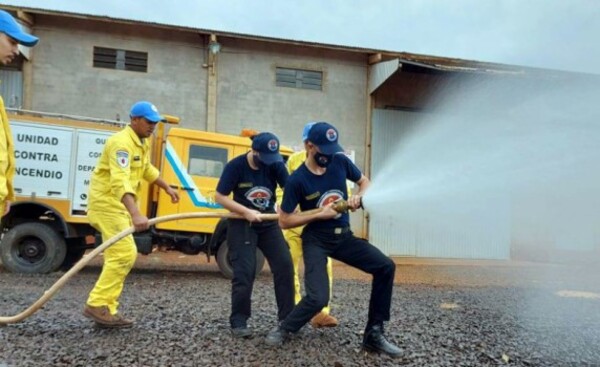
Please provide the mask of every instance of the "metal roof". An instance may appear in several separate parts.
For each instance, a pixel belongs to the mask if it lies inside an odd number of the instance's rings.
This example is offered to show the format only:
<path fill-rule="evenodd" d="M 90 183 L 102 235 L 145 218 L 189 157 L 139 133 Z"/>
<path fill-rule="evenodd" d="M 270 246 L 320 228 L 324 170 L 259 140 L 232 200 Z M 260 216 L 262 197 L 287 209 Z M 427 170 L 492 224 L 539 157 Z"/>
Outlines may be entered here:
<path fill-rule="evenodd" d="M 542 74 L 553 73 L 563 75 L 567 73 L 571 74 L 590 75 L 596 76 L 598 75 L 576 72 L 571 72 L 523 66 L 444 57 L 411 53 L 407 52 L 375 49 L 305 41 L 273 37 L 260 36 L 241 33 L 223 31 L 144 21 L 106 16 L 37 8 L 34 8 L 0 4 L 2 8 L 14 11 L 22 11 L 27 13 L 66 17 L 132 25 L 145 25 L 151 27 L 188 32 L 207 34 L 213 34 L 223 37 L 228 37 L 258 41 L 319 48 L 365 54 L 365 56 L 378 55 L 382 61 L 398 58 L 404 63 L 409 63 L 415 66 L 443 71 L 475 73 L 505 73 L 516 74 L 525 73 Z"/>

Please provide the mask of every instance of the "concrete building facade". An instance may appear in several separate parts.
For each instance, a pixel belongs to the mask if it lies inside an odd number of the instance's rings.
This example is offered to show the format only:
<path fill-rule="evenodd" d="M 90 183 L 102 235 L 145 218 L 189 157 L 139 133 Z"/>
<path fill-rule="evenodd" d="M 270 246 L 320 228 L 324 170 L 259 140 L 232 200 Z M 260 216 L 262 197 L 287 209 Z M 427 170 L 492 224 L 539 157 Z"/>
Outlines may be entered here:
<path fill-rule="evenodd" d="M 5 100 L 23 100 L 19 107 L 31 110 L 108 119 L 126 119 L 131 102 L 144 99 L 154 102 L 162 112 L 182 117 L 182 127 L 237 135 L 244 128 L 275 132 L 284 145 L 300 148 L 302 127 L 309 121 L 328 121 L 340 129 L 343 148 L 353 153 L 356 164 L 370 177 L 382 166 L 395 144 L 404 139 L 421 114 L 435 109 L 435 96 L 442 91 L 460 87 L 462 81 L 507 74 L 518 78 L 522 75 L 540 74 L 540 70 L 521 67 L 406 53 L 320 44 L 103 17 L 46 10 L 6 6 L 42 40 L 34 49 L 25 51 L 18 64 L 0 71 L 3 79 L 23 82 L 13 89 L 23 97 L 4 95 Z M 450 242 L 444 233 L 424 237 L 395 225 L 393 218 L 371 218 L 361 213 L 352 215 L 352 226 L 357 235 L 367 237 L 389 255 L 407 256 L 508 259 L 512 254 L 521 252 L 510 239 L 510 229 L 496 242 L 482 243 L 481 238 L 459 237 Z M 105 53 L 116 54 L 116 68 L 101 67 Z M 137 70 L 139 62 L 143 64 L 143 71 Z"/>

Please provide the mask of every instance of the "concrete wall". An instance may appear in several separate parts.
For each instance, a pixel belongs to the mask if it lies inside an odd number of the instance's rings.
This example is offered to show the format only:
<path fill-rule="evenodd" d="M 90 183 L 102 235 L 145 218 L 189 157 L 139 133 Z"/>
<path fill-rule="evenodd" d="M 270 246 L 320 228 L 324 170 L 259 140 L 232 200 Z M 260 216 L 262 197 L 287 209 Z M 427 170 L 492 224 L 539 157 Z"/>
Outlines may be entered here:
<path fill-rule="evenodd" d="M 206 113 L 206 70 L 201 66 L 205 62 L 204 37 L 197 34 L 138 26 L 118 25 L 108 23 L 37 15 L 35 31 L 42 41 L 34 48 L 33 59 L 31 108 L 35 110 L 111 119 L 119 114 L 122 120 L 128 120 L 128 112 L 131 104 L 137 100 L 146 99 L 155 103 L 161 112 L 180 116 L 184 127 L 200 129 L 205 127 Z M 148 73 L 97 68 L 93 67 L 93 46 L 148 52 Z"/>
<path fill-rule="evenodd" d="M 332 51 L 292 45 L 283 45 L 228 38 L 220 38 L 222 49 L 218 61 L 218 81 L 217 132 L 237 134 L 245 127 L 265 131 L 271 131 L 280 137 L 282 144 L 295 147 L 301 147 L 301 135 L 303 127 L 308 121 L 328 121 L 340 130 L 340 141 L 345 150 L 355 150 L 358 167 L 364 168 L 365 132 L 367 120 L 366 67 L 366 56 L 354 53 Z M 282 87 L 276 86 L 276 67 L 323 71 L 323 91 Z"/>
<path fill-rule="evenodd" d="M 31 108 L 35 110 L 112 119 L 118 114 L 125 120 L 130 106 L 135 100 L 146 99 L 155 103 L 161 112 L 181 116 L 183 127 L 201 129 L 206 128 L 207 74 L 210 69 L 204 68 L 206 36 L 187 32 L 47 16 L 36 16 L 35 32 L 42 40 L 34 50 Z M 275 132 L 284 144 L 300 148 L 301 144 L 301 131 L 306 122 L 317 120 L 330 122 L 340 129 L 341 142 L 345 149 L 356 151 L 356 161 L 360 168 L 364 168 L 365 132 L 367 120 L 366 71 L 366 55 L 347 52 L 230 38 L 218 38 L 223 47 L 217 61 L 218 69 L 217 132 L 238 134 L 243 127 Z M 97 68 L 93 67 L 93 46 L 148 52 L 148 73 Z M 275 67 L 283 67 L 323 71 L 323 91 L 279 87 L 275 86 Z"/>

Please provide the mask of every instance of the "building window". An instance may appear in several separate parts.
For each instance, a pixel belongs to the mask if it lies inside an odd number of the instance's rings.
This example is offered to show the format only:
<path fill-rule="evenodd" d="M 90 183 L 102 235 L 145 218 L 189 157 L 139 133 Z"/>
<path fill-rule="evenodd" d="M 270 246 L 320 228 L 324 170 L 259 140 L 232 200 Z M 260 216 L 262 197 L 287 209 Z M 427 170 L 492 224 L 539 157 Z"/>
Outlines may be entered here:
<path fill-rule="evenodd" d="M 220 178 L 227 160 L 228 154 L 228 150 L 224 148 L 209 147 L 196 145 L 190 145 L 189 156 L 188 173 L 193 176 Z"/>
<path fill-rule="evenodd" d="M 276 85 L 282 87 L 286 87 L 317 90 L 322 90 L 322 83 L 323 73 L 319 71 L 314 71 L 295 69 L 284 68 L 276 67 Z"/>
<path fill-rule="evenodd" d="M 23 105 L 23 73 L 22 71 L 25 58 L 20 54 L 12 60 L 9 64 L 0 66 L 0 94 L 4 101 L 6 107 L 20 109 Z"/>
<path fill-rule="evenodd" d="M 144 52 L 140 52 L 114 49 L 99 47 L 94 47 L 93 64 L 94 67 L 103 68 L 142 72 L 147 72 L 147 68 L 148 54 Z"/>

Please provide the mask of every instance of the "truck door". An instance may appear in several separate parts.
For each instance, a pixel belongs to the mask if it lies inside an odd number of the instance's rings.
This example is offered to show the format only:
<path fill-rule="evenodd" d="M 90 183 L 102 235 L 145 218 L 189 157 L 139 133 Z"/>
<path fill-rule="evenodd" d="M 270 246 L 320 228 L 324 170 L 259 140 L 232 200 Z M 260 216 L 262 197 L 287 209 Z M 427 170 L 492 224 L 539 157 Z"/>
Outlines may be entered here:
<path fill-rule="evenodd" d="M 112 132 L 79 130 L 77 134 L 77 159 L 73 159 L 74 169 L 74 177 L 73 192 L 71 196 L 71 215 L 85 215 L 87 208 L 87 203 L 90 180 L 93 171 L 103 150 L 106 141 L 112 134 Z"/>
<path fill-rule="evenodd" d="M 170 185 L 178 189 L 181 201 L 177 204 L 172 204 L 168 195 L 161 189 L 158 199 L 157 216 L 179 213 L 192 212 L 227 212 L 214 202 L 216 186 L 226 164 L 232 157 L 233 149 L 231 145 L 208 141 L 193 140 L 176 137 L 169 137 L 166 144 L 163 165 L 163 179 Z M 218 220 L 217 218 L 212 219 L 191 219 L 168 222 L 157 225 L 159 229 L 206 233 L 213 233 Z"/>

